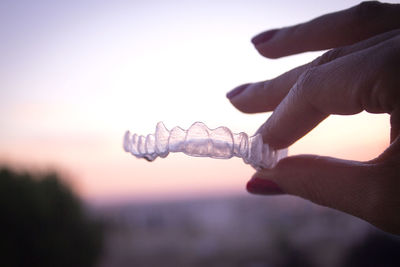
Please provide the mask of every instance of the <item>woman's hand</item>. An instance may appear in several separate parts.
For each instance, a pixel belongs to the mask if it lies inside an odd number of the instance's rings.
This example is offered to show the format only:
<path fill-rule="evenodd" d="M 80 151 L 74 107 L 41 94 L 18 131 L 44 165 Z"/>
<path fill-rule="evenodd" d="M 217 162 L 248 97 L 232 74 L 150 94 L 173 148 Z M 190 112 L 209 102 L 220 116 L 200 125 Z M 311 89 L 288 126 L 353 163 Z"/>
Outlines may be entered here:
<path fill-rule="evenodd" d="M 333 48 L 314 61 L 289 71 L 274 79 L 240 86 L 227 94 L 232 104 L 241 111 L 250 113 L 274 111 L 267 121 L 257 131 L 262 134 L 264 141 L 276 149 L 287 147 L 306 134 L 331 114 L 349 115 L 358 113 L 364 110 L 371 113 L 388 113 L 391 117 L 391 144 L 379 157 L 367 162 L 359 162 L 312 155 L 302 155 L 285 158 L 279 162 L 275 168 L 257 172 L 249 182 L 247 186 L 249 192 L 261 194 L 284 193 L 296 195 L 310 200 L 318 204 L 328 206 L 357 216 L 388 232 L 400 234 L 400 5 L 375 2 L 365 2 L 353 8 L 323 16 L 306 23 L 261 33 L 252 40 L 259 53 L 271 59 L 307 51 L 312 51 Z"/>

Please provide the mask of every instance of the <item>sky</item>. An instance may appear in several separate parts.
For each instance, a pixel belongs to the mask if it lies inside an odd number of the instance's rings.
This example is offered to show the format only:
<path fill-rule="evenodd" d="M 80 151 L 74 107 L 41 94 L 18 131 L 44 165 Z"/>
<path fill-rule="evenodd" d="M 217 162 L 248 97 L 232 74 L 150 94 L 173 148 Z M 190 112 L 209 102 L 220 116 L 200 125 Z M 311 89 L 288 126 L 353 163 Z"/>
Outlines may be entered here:
<path fill-rule="evenodd" d="M 127 199 L 151 199 L 244 192 L 245 184 L 255 170 L 238 159 L 222 160 L 189 157 L 181 154 L 175 154 L 151 163 L 137 159 L 122 150 L 122 138 L 126 129 L 141 134 L 153 133 L 157 122 L 163 121 L 169 130 L 176 125 L 187 129 L 194 121 L 202 121 L 212 128 L 227 126 L 234 132 L 254 133 L 270 114 L 249 115 L 241 113 L 231 106 L 225 95 L 230 90 L 240 84 L 270 79 L 296 66 L 310 61 L 323 52 L 306 53 L 277 60 L 262 58 L 250 43 L 251 37 L 264 30 L 303 22 L 323 14 L 340 10 L 356 5 L 357 1 L 172 1 L 104 1 L 22 1 L 2 0 L 0 6 L 0 164 L 9 164 L 23 169 L 30 168 L 38 170 L 56 169 L 62 173 L 84 199 L 91 201 L 117 201 Z M 380 154 L 389 143 L 389 116 L 362 113 L 354 116 L 331 116 L 314 130 L 289 148 L 290 154 L 317 154 L 357 160 L 369 160 Z"/>

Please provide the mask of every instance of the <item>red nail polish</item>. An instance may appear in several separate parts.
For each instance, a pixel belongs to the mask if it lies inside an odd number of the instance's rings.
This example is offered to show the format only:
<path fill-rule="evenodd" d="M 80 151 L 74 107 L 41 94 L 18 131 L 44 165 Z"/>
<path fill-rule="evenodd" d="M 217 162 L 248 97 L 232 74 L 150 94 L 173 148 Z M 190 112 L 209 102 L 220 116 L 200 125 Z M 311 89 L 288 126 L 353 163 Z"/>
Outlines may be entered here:
<path fill-rule="evenodd" d="M 273 29 L 275 30 L 270 30 L 262 33 L 252 38 L 251 42 L 255 45 L 260 45 L 258 44 L 264 43 L 270 40 L 278 31 L 277 29 Z"/>
<path fill-rule="evenodd" d="M 275 195 L 276 194 L 284 194 L 284 191 L 274 182 L 273 181 L 261 178 L 253 178 L 248 182 L 246 187 L 248 192 L 255 194 Z"/>

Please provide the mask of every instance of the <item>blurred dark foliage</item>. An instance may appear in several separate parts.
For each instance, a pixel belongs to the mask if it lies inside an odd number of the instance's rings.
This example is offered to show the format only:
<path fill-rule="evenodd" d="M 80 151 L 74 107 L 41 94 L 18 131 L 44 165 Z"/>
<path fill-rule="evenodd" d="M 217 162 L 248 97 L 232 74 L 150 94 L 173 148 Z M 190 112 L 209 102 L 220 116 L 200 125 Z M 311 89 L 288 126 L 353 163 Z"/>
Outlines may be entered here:
<path fill-rule="evenodd" d="M 359 243 L 353 246 L 353 247 L 348 254 L 344 266 L 353 267 L 374 267 L 379 266 L 392 267 L 396 267 L 400 266 L 400 238 L 395 236 L 390 235 L 378 232 L 371 232 Z"/>
<path fill-rule="evenodd" d="M 18 173 L 6 168 L 0 168 L 0 265 L 9 267 L 18 266 L 95 266 L 102 249 L 102 225 L 87 214 L 81 202 L 66 185 L 61 182 L 56 173 L 33 175 L 29 173 Z"/>

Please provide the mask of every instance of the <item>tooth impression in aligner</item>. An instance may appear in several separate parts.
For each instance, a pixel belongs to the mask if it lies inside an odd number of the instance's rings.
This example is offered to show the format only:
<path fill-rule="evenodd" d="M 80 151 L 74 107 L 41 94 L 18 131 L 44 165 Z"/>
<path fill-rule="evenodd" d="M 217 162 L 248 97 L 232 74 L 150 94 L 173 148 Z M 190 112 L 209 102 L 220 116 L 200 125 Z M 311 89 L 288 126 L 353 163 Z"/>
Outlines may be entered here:
<path fill-rule="evenodd" d="M 170 131 L 166 128 L 162 122 L 158 122 L 155 133 L 146 136 L 134 134 L 132 135 L 128 130 L 125 134 L 123 144 L 124 150 L 139 158 L 143 158 L 152 161 L 158 157 L 164 158 L 171 152 L 182 152 L 190 156 L 215 158 L 222 159 L 228 159 L 234 156 L 242 158 L 244 162 L 258 169 L 273 167 L 280 159 L 287 156 L 287 149 L 277 150 L 271 149 L 268 144 L 264 144 L 260 134 L 249 137 L 247 134 L 242 132 L 237 134 L 232 133 L 227 127 L 219 127 L 215 129 L 209 129 L 203 122 L 195 122 L 187 131 L 179 127 L 175 127 Z"/>

